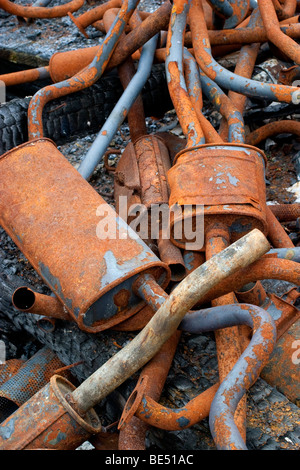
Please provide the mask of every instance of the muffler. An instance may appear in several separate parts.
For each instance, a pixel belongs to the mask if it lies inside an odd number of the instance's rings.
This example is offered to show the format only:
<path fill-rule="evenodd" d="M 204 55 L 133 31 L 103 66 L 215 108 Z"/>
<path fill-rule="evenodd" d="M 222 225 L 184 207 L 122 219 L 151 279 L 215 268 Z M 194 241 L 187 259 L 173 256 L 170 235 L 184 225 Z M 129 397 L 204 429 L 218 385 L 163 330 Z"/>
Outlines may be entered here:
<path fill-rule="evenodd" d="M 61 302 L 69 314 L 82 330 L 93 332 L 101 331 L 127 319 L 141 308 L 141 301 L 132 290 L 132 284 L 140 273 L 151 273 L 162 288 L 167 286 L 170 276 L 169 269 L 127 225 L 66 159 L 49 139 L 40 138 L 21 145 L 1 156 L 0 161 L 0 223 L 28 260 Z"/>

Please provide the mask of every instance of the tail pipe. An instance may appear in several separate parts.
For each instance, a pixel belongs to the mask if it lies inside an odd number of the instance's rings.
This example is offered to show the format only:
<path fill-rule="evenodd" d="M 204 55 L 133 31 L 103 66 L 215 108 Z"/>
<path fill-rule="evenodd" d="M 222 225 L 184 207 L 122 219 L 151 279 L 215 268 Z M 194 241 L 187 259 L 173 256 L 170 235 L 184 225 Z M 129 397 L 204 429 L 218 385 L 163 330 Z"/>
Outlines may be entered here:
<path fill-rule="evenodd" d="M 0 0 L 0 8 L 1 8 L 9 13 L 18 17 L 31 18 L 54 18 L 67 16 L 68 12 L 74 12 L 80 9 L 84 3 L 84 0 L 72 0 L 65 4 L 47 8 L 43 6 L 29 6 L 19 5 L 14 3 L 9 0 Z"/>
<path fill-rule="evenodd" d="M 28 131 L 29 141 L 43 136 L 43 122 L 42 118 L 44 106 L 51 100 L 85 89 L 95 83 L 103 73 L 112 55 L 118 40 L 124 30 L 126 25 L 138 4 L 140 0 L 125 0 L 123 3 L 114 23 L 108 32 L 91 62 L 79 72 L 70 78 L 56 84 L 50 85 L 38 91 L 33 97 L 30 102 L 28 112 Z"/>
<path fill-rule="evenodd" d="M 61 302 L 57 298 L 35 292 L 28 287 L 23 286 L 16 289 L 12 297 L 12 301 L 15 308 L 21 311 L 35 314 L 48 316 L 54 318 L 65 320 L 71 320 L 72 318 L 67 311 Z"/>
<path fill-rule="evenodd" d="M 117 130 L 124 120 L 129 110 L 135 101 L 142 89 L 147 79 L 150 74 L 155 50 L 157 42 L 157 37 L 153 37 L 143 48 L 137 72 L 132 79 L 100 131 L 88 152 L 87 153 L 84 158 L 78 169 L 79 173 L 86 179 L 90 177 L 98 163 L 100 162 Z"/>
<path fill-rule="evenodd" d="M 146 394 L 154 400 L 159 400 L 162 391 L 179 341 L 181 333 L 177 330 L 166 342 L 155 356 L 145 367 L 140 376 L 137 384 L 133 392 L 128 400 L 121 417 L 118 426 L 120 430 L 119 441 L 119 449 L 124 450 L 134 450 L 141 440 L 142 437 L 145 442 L 146 432 L 149 429 L 147 424 L 133 415 L 135 414 L 133 404 L 141 395 L 141 393 Z"/>
<path fill-rule="evenodd" d="M 195 58 L 203 72 L 212 80 L 214 80 L 220 87 L 240 93 L 250 97 L 259 97 L 274 101 L 293 103 L 299 102 L 300 94 L 295 86 L 288 86 L 268 84 L 245 78 L 235 74 L 229 71 L 215 61 L 212 55 L 209 37 L 205 21 L 202 3 L 200 0 L 195 0 L 191 3 L 190 12 L 190 26 Z"/>
<path fill-rule="evenodd" d="M 163 5 L 145 19 L 142 24 L 135 28 L 129 33 L 117 44 L 113 54 L 107 65 L 107 70 L 110 70 L 122 63 L 128 57 L 147 43 L 153 37 L 168 26 L 171 7 L 169 0 L 167 0 Z M 54 83 L 60 82 L 71 77 L 80 71 L 83 67 L 88 66 L 95 56 L 99 46 L 93 46 L 72 51 L 62 52 L 58 52 L 52 55 L 49 64 L 49 70 L 51 78 Z"/>

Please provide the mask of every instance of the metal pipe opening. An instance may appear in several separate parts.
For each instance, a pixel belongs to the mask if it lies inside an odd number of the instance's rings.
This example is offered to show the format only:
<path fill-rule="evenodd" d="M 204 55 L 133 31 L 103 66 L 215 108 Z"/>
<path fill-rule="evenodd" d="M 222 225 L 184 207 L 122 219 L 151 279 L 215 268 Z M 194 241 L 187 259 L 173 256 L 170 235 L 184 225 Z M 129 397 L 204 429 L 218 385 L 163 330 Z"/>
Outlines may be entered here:
<path fill-rule="evenodd" d="M 24 311 L 32 309 L 34 305 L 35 301 L 35 294 L 30 288 L 26 287 L 19 287 L 14 293 L 12 299 L 13 304 L 18 310 L 22 310 Z"/>

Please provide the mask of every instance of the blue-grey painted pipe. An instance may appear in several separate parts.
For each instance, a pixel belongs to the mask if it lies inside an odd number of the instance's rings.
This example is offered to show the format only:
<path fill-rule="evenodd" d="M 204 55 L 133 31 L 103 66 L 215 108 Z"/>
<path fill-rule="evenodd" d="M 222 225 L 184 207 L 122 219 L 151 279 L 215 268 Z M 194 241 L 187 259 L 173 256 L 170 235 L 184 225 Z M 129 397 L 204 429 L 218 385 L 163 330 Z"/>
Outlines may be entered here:
<path fill-rule="evenodd" d="M 228 116 L 225 116 L 224 111 L 221 107 L 221 102 L 220 100 L 222 96 L 226 99 L 229 99 L 222 90 L 214 81 L 210 79 L 200 70 L 200 78 L 202 89 L 207 98 L 212 102 L 217 110 L 229 121 L 230 118 L 235 119 L 238 121 L 229 124 L 228 129 L 228 141 L 235 143 L 245 143 L 245 130 L 243 117 L 241 113 L 236 109 L 231 112 Z"/>
<path fill-rule="evenodd" d="M 224 29 L 231 29 L 236 27 L 241 21 L 241 19 L 245 17 L 249 9 L 249 7 L 248 0 L 233 0 L 229 0 L 231 4 L 235 3 L 238 1 L 239 5 L 240 13 L 239 15 L 234 14 L 232 15 L 227 19 L 226 20 L 224 24 Z"/>
<path fill-rule="evenodd" d="M 197 334 L 237 325 L 248 325 L 253 329 L 255 323 L 256 327 L 250 343 L 239 359 L 220 386 L 215 396 L 211 406 L 209 418 L 210 430 L 219 450 L 230 450 L 232 445 L 237 450 L 247 450 L 245 443 L 234 421 L 234 414 L 239 403 L 248 388 L 255 382 L 268 359 L 276 342 L 276 327 L 273 319 L 264 309 L 250 304 L 233 304 L 200 310 L 186 315 L 180 324 L 179 329 L 191 333 Z M 219 440 L 220 428 L 226 431 Z"/>
<path fill-rule="evenodd" d="M 277 255 L 277 258 L 289 260 L 300 263 L 300 247 L 296 247 L 294 248 L 281 248 L 271 249 L 267 254 Z"/>
<path fill-rule="evenodd" d="M 34 7 L 45 7 L 49 4 L 50 4 L 52 0 L 38 0 L 31 5 Z"/>
<path fill-rule="evenodd" d="M 184 61 L 186 61 L 185 66 L 185 73 L 187 73 L 188 71 L 189 76 L 189 80 L 190 84 L 188 85 L 186 84 L 189 95 L 194 97 L 195 98 L 202 94 L 202 90 L 201 85 L 199 69 L 198 65 L 194 57 L 188 50 L 189 49 L 183 48 Z"/>
<path fill-rule="evenodd" d="M 213 8 L 214 11 L 224 17 L 227 18 L 231 17 L 233 14 L 233 9 L 229 1 L 225 0 L 210 0 L 209 2 Z"/>
<path fill-rule="evenodd" d="M 166 58 L 165 64 L 166 76 L 168 84 L 171 80 L 169 71 L 169 67 L 170 62 L 176 62 L 180 73 L 180 86 L 187 91 L 186 84 L 184 79 L 183 64 L 182 49 L 183 45 L 182 32 L 186 27 L 187 15 L 191 0 L 189 0 L 183 11 L 181 13 L 174 16 L 174 22 L 171 29 L 172 37 L 169 53 Z"/>
<path fill-rule="evenodd" d="M 211 62 L 207 67 L 213 69 L 216 73 L 215 81 L 219 86 L 228 90 L 234 91 L 243 95 L 249 96 L 252 98 L 258 98 L 267 99 L 271 101 L 279 101 L 278 98 L 272 89 L 272 85 L 268 83 L 261 82 L 247 78 L 242 77 L 226 69 L 215 61 L 215 59 L 211 56 Z M 290 96 L 290 99 L 285 102 L 289 103 L 292 102 L 294 98 L 293 97 L 294 90 L 289 92 L 290 87 L 286 86 L 286 90 Z M 211 48 L 206 46 L 205 51 L 211 55 Z M 299 96 L 300 98 L 300 91 Z"/>
<path fill-rule="evenodd" d="M 138 68 L 136 73 L 128 85 L 117 103 L 84 158 L 77 171 L 86 179 L 90 177 L 98 163 L 101 161 L 109 145 L 116 133 L 118 128 L 125 119 L 131 107 L 140 93 L 150 75 L 157 43 L 158 35 L 157 35 L 152 38 L 143 46 Z"/>
<path fill-rule="evenodd" d="M 272 88 L 272 84 L 265 83 L 250 79 L 244 78 L 229 71 L 217 63 L 213 57 L 211 56 L 211 63 L 207 66 L 216 72 L 215 82 L 221 87 L 253 98 L 260 98 L 278 102 L 279 100 Z M 292 87 L 286 86 L 287 95 L 289 95 L 289 100 L 282 99 L 283 102 L 295 102 L 300 99 L 300 91 L 296 97 L 295 90 L 291 90 Z M 211 48 L 206 46 L 205 51 L 211 55 Z"/>

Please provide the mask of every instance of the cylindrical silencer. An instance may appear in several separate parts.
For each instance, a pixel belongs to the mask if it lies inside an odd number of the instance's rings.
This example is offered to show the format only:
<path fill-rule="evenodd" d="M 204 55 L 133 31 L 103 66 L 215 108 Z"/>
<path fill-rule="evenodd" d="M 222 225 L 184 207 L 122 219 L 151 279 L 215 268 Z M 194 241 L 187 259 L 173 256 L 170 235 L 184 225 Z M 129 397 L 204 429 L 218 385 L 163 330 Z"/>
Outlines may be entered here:
<path fill-rule="evenodd" d="M 39 274 L 61 301 L 81 329 L 91 332 L 101 331 L 127 319 L 141 309 L 141 300 L 132 291 L 132 284 L 139 274 L 147 272 L 151 273 L 162 288 L 166 287 L 170 278 L 169 268 L 164 264 L 102 198 L 57 149 L 53 142 L 48 139 L 43 138 L 28 142 L 2 155 L 0 159 L 0 223 Z"/>
<path fill-rule="evenodd" d="M 265 177 L 265 157 L 262 151 L 247 145 L 229 143 L 231 144 L 203 145 L 198 147 L 185 149 L 176 156 L 174 165 L 168 172 L 168 179 L 171 193 L 169 201 L 171 216 L 171 239 L 175 245 L 186 249 L 204 251 L 204 235 L 201 243 L 199 232 L 205 234 L 208 227 L 216 223 L 224 224 L 229 228 L 231 241 L 234 242 L 255 228 L 267 235 Z M 198 240 L 191 239 L 193 232 L 197 234 Z M 191 230 L 186 229 L 187 222 L 190 222 Z"/>

